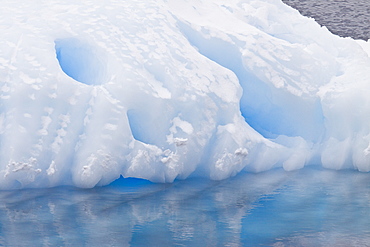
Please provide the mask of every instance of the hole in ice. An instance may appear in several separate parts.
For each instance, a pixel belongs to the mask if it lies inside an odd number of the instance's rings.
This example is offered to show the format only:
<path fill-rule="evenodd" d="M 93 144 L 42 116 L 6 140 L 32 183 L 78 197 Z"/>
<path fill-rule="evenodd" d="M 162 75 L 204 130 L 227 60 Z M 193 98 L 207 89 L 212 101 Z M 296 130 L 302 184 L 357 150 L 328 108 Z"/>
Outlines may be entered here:
<path fill-rule="evenodd" d="M 56 56 L 63 71 L 69 76 L 75 80 L 88 85 L 98 85 L 107 82 L 106 63 L 103 61 L 105 56 L 103 52 L 96 47 L 91 46 L 91 45 L 76 38 L 68 38 L 64 39 L 60 39 L 55 41 Z"/>
<path fill-rule="evenodd" d="M 166 142 L 166 137 L 161 133 L 163 133 L 170 128 L 167 123 L 166 118 L 158 118 L 158 112 L 154 109 L 159 109 L 159 106 L 155 102 L 151 102 L 153 107 L 146 106 L 142 106 L 137 109 L 131 109 L 127 111 L 127 116 L 132 135 L 133 135 L 134 139 L 143 143 L 148 144 L 159 146 Z"/>
<path fill-rule="evenodd" d="M 148 128 L 145 124 L 149 124 L 150 121 L 146 118 L 144 114 L 140 114 L 138 111 L 132 110 L 127 111 L 127 115 L 131 131 L 134 138 L 135 139 L 139 141 L 147 144 L 151 143 L 149 139 L 149 133 L 147 133 Z"/>

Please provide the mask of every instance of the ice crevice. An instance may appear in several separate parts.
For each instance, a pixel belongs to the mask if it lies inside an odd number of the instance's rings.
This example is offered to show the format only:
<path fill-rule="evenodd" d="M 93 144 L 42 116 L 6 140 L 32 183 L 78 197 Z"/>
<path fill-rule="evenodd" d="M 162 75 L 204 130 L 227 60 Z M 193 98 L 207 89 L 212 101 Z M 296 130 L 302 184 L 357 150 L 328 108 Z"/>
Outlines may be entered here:
<path fill-rule="evenodd" d="M 229 36 L 229 41 L 210 34 L 216 30 L 208 30 L 204 27 L 192 28 L 190 24 L 183 21 L 178 20 L 178 24 L 182 32 L 193 46 L 203 55 L 221 66 L 230 70 L 236 75 L 243 91 L 240 101 L 240 111 L 246 122 L 253 128 L 265 137 L 269 139 L 274 139 L 281 135 L 292 137 L 299 136 L 311 142 L 317 142 L 322 139 L 324 132 L 324 119 L 319 98 L 309 99 L 284 91 L 284 88 L 275 87 L 270 81 L 264 81 L 258 77 L 258 72 L 249 70 L 245 64 L 246 57 L 243 54 L 243 47 L 248 50 L 248 44 L 244 41 L 232 35 Z M 251 36 L 249 40 L 259 38 Z"/>

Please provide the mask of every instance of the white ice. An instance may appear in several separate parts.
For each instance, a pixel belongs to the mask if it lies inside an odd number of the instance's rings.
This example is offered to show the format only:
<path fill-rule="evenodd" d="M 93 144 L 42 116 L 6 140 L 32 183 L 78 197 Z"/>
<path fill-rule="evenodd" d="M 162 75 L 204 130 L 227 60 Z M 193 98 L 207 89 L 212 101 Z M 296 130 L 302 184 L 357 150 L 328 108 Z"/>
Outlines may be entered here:
<path fill-rule="evenodd" d="M 321 165 L 326 168 L 337 169 L 353 168 L 365 172 L 370 171 L 370 43 L 336 36 L 310 18 L 304 17 L 278 0 L 160 0 L 100 1 L 44 0 L 26 1 L 2 0 L 0 13 L 0 189 L 70 185 L 85 187 L 108 184 L 120 176 L 144 178 L 157 182 L 168 182 L 193 176 L 201 176 L 213 179 L 224 179 L 243 170 L 259 172 L 282 166 L 288 172 L 308 165 Z"/>

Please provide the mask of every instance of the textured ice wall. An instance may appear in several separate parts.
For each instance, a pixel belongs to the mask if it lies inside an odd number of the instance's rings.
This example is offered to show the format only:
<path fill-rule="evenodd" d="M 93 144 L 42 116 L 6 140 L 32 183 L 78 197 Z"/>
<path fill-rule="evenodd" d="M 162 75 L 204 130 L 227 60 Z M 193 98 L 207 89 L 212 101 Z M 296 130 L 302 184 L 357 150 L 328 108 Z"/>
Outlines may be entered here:
<path fill-rule="evenodd" d="M 340 38 L 277 0 L 241 1 L 139 1 L 85 1 L 81 4 L 70 1 L 39 1 L 30 2 L 4 1 L 0 10 L 0 25 L 2 32 L 0 47 L 0 188 L 45 187 L 68 184 L 84 187 L 107 184 L 120 176 L 143 178 L 158 182 L 168 182 L 193 175 L 221 179 L 234 175 L 244 169 L 257 172 L 281 166 L 288 170 L 299 169 L 305 165 L 321 163 L 325 167 L 336 169 L 355 168 L 365 172 L 370 170 L 369 149 L 370 134 L 368 110 L 369 106 L 369 43 Z"/>

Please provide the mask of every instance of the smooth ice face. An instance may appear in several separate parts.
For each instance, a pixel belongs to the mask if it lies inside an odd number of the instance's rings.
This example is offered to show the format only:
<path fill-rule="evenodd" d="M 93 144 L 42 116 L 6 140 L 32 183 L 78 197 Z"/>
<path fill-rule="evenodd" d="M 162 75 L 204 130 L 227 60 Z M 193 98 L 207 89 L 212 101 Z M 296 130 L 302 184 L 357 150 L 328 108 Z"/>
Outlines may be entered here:
<path fill-rule="evenodd" d="M 30 4 L 5 0 L 0 11 L 0 24 L 2 31 L 0 48 L 0 188 L 45 187 L 67 184 L 83 187 L 108 184 L 120 176 L 144 178 L 157 182 L 170 182 L 190 176 L 201 176 L 222 180 L 243 170 L 258 172 L 281 166 L 287 170 L 295 170 L 314 163 L 332 169 L 353 168 L 363 171 L 370 171 L 370 135 L 368 110 L 370 50 L 369 43 L 335 36 L 311 19 L 303 17 L 296 11 L 277 0 L 239 1 L 139 1 L 85 1 L 81 3 L 54 0 L 49 2 L 37 1 Z"/>

